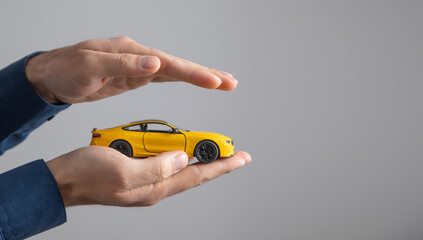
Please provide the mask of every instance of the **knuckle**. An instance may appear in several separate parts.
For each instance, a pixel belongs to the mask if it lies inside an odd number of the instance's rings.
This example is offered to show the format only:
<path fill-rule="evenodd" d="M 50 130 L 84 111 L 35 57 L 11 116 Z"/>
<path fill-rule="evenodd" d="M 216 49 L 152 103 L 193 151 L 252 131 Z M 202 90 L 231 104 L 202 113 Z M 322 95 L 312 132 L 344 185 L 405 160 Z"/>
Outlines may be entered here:
<path fill-rule="evenodd" d="M 200 179 L 195 179 L 193 182 L 192 188 L 193 187 L 194 188 L 199 186 L 203 184 L 203 181 Z"/>
<path fill-rule="evenodd" d="M 156 164 L 155 167 L 156 168 L 154 172 L 156 173 L 155 175 L 157 180 L 160 181 L 161 181 L 167 177 L 168 167 L 165 163 L 164 161 L 160 161 L 159 164 Z"/>
<path fill-rule="evenodd" d="M 155 161 L 151 164 L 150 171 L 150 177 L 148 177 L 154 181 L 151 182 L 157 183 L 162 181 L 171 175 L 173 165 L 169 164 L 169 160 L 168 162 L 166 158 L 154 159 L 155 158 L 151 159 L 151 161 Z"/>
<path fill-rule="evenodd" d="M 166 166 L 162 161 L 159 165 L 159 179 L 161 179 L 162 180 L 166 178 L 166 170 L 167 170 Z"/>
<path fill-rule="evenodd" d="M 130 59 L 130 58 L 129 54 L 123 53 L 124 54 L 119 54 L 117 61 L 120 67 L 121 66 L 125 66 L 129 65 Z"/>
<path fill-rule="evenodd" d="M 96 61 L 95 56 L 88 51 L 81 49 L 79 49 L 73 52 L 73 56 L 71 61 L 73 66 L 74 66 L 82 72 L 86 73 L 90 72 L 92 71 L 89 71 L 95 67 L 95 63 Z"/>
<path fill-rule="evenodd" d="M 112 39 L 118 41 L 116 42 L 125 43 L 129 43 L 135 41 L 130 38 L 126 36 L 120 36 Z"/>
<path fill-rule="evenodd" d="M 204 182 L 204 178 L 202 173 L 200 169 L 201 168 L 196 167 L 192 178 L 192 188 L 197 187 L 203 184 Z"/>
<path fill-rule="evenodd" d="M 81 42 L 75 45 L 79 48 L 86 49 L 94 49 L 96 45 L 96 44 L 95 40 L 88 40 Z"/>
<path fill-rule="evenodd" d="M 162 70 L 165 75 L 172 75 L 171 70 L 173 65 L 174 66 L 176 62 L 178 59 L 172 55 L 166 54 L 164 57 L 165 59 L 166 60 L 161 63 L 162 65 L 163 70 Z"/>
<path fill-rule="evenodd" d="M 82 64 L 86 64 L 91 62 L 92 60 L 92 56 L 88 52 L 84 50 L 79 49 L 77 50 L 76 50 L 74 54 L 76 58 L 76 60 Z"/>

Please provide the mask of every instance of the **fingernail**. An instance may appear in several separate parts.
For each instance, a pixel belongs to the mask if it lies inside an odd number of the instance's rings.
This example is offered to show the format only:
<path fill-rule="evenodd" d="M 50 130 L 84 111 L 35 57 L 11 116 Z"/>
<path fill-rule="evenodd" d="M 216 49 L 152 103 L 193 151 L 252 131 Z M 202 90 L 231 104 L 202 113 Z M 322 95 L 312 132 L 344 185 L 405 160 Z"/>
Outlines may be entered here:
<path fill-rule="evenodd" d="M 188 162 L 188 158 L 187 154 L 183 152 L 184 153 L 178 153 L 174 158 L 175 170 L 180 170 L 186 166 Z"/>
<path fill-rule="evenodd" d="M 238 84 L 238 82 L 233 76 L 233 75 L 227 72 L 221 71 L 219 70 L 220 73 L 228 77 L 234 82 L 237 84 Z"/>
<path fill-rule="evenodd" d="M 232 78 L 233 76 L 233 75 L 227 72 L 222 71 L 218 71 L 224 75 L 228 76 Z"/>
<path fill-rule="evenodd" d="M 152 69 L 156 67 L 159 63 L 159 59 L 157 57 L 151 56 L 142 56 L 140 60 L 140 67 L 143 69 Z"/>
<path fill-rule="evenodd" d="M 245 160 L 246 158 L 246 164 L 250 163 L 252 160 L 252 159 L 251 155 L 247 153 L 246 156 Z"/>

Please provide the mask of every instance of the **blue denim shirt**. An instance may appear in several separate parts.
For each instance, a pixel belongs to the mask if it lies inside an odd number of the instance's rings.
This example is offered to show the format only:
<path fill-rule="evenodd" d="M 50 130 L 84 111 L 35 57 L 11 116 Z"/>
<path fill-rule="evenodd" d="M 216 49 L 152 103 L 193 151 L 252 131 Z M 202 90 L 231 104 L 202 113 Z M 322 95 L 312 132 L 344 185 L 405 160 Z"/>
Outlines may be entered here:
<path fill-rule="evenodd" d="M 66 214 L 64 204 L 61 195 L 54 178 L 43 160 L 40 159 L 11 170 L 0 175 L 0 240 L 8 240 L 23 239 L 57 226 L 66 222 Z M 59 105 L 52 105 L 43 100 L 29 83 L 25 73 L 25 64 L 29 58 L 40 53 L 36 52 L 0 70 L 0 155 L 21 142 L 27 137 L 29 133 L 61 111 L 67 108 L 69 104 Z"/>

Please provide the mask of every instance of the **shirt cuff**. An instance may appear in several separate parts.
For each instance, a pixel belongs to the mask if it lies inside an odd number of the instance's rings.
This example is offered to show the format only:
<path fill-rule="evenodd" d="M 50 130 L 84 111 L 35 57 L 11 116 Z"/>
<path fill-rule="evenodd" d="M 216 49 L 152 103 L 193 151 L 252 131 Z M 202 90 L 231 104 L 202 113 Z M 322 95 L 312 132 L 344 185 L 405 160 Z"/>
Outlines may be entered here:
<path fill-rule="evenodd" d="M 70 106 L 70 104 L 54 105 L 47 102 L 33 89 L 26 76 L 25 69 L 26 62 L 32 57 L 43 52 L 35 52 L 8 66 L 0 71 L 0 131 L 0 156 L 5 151 L 13 147 L 23 141 L 31 131 L 35 129 L 51 118 L 56 114 Z"/>
<path fill-rule="evenodd" d="M 0 239 L 11 240 L 23 239 L 60 225 L 66 222 L 66 215 L 64 203 L 56 182 L 47 166 L 43 160 L 37 160 L 6 172 L 0 175 Z"/>

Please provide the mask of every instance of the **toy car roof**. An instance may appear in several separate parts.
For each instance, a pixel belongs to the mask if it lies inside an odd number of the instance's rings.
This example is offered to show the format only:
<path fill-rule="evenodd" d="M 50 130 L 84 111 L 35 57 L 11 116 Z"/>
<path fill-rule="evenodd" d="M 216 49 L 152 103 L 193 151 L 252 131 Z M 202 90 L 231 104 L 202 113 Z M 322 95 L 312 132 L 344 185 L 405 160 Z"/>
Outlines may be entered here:
<path fill-rule="evenodd" d="M 144 122 L 149 121 L 154 121 L 166 123 L 169 123 L 163 120 L 155 119 L 146 119 L 144 120 L 143 120 L 131 122 L 132 123 Z"/>

